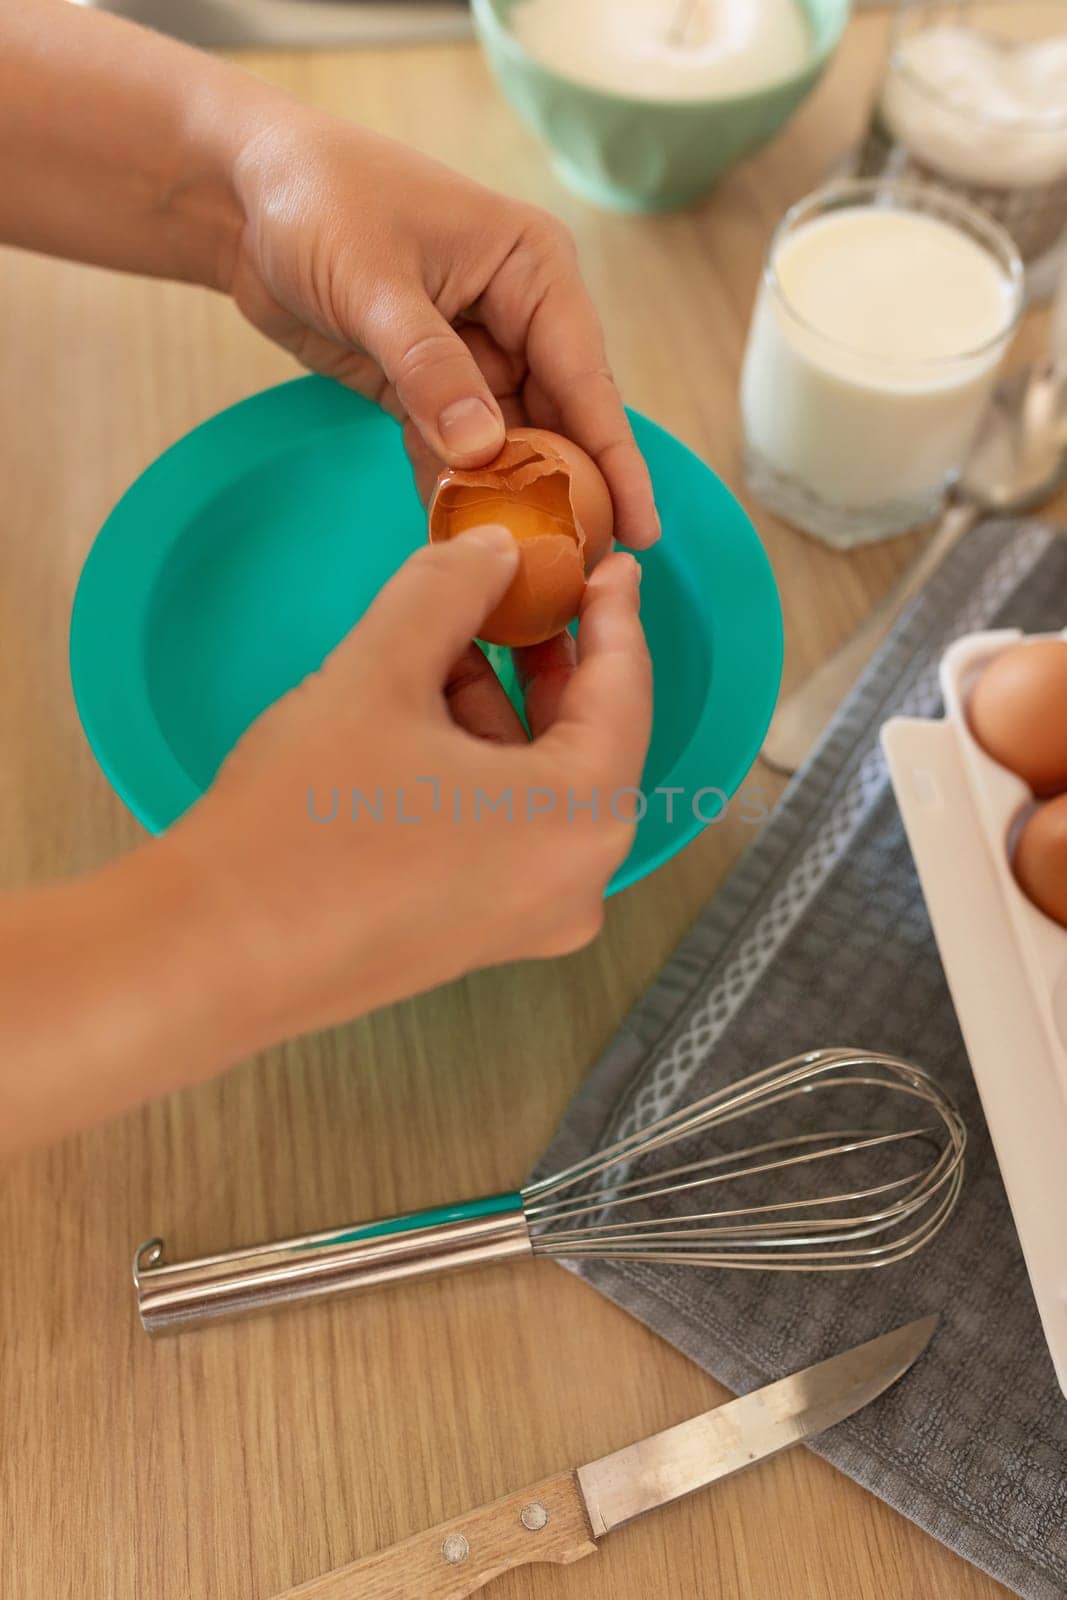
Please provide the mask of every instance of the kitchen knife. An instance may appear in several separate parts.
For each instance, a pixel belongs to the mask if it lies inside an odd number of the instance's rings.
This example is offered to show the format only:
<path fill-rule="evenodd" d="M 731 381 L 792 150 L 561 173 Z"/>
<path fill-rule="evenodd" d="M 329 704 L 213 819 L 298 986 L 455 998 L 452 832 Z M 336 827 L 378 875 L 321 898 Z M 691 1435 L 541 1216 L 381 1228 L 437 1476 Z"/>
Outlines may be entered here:
<path fill-rule="evenodd" d="M 565 1472 L 287 1592 L 276 1600 L 464 1600 L 510 1569 L 534 1563 L 569 1564 L 596 1552 L 598 1539 L 621 1525 L 813 1436 L 861 1409 L 901 1377 L 925 1349 L 938 1320 L 935 1315 L 909 1324 L 570 1472 Z"/>

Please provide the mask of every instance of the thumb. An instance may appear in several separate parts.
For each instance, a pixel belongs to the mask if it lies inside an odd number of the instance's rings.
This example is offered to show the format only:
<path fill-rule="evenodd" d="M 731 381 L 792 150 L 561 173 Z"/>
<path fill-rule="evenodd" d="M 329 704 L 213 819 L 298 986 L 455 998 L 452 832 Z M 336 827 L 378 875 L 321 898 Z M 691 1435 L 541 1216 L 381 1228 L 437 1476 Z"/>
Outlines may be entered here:
<path fill-rule="evenodd" d="M 412 555 L 381 591 L 355 631 L 364 647 L 371 650 L 373 658 L 395 662 L 394 675 L 407 675 L 416 691 L 438 693 L 454 663 L 475 637 L 489 612 L 503 597 L 518 568 L 518 545 L 507 528 L 492 525 L 469 529 L 448 542 L 427 545 Z"/>
<path fill-rule="evenodd" d="M 460 467 L 480 466 L 493 458 L 504 445 L 505 426 L 501 410 L 474 358 L 464 342 L 420 288 L 375 317 L 361 319 L 360 339 L 365 348 L 373 355 L 428 447 L 441 462 Z"/>

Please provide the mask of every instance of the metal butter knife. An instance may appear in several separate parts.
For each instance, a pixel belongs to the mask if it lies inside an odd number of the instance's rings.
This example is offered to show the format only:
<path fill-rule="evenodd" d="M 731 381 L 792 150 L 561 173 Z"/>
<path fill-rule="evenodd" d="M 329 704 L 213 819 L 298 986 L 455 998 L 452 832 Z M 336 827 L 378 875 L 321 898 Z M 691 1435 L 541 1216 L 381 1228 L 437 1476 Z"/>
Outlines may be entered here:
<path fill-rule="evenodd" d="M 575 1470 L 568 1471 L 291 1590 L 276 1600 L 464 1600 L 510 1569 L 537 1563 L 569 1564 L 596 1552 L 598 1539 L 626 1523 L 813 1436 L 861 1409 L 901 1377 L 924 1350 L 938 1321 L 935 1315 L 909 1324 Z"/>

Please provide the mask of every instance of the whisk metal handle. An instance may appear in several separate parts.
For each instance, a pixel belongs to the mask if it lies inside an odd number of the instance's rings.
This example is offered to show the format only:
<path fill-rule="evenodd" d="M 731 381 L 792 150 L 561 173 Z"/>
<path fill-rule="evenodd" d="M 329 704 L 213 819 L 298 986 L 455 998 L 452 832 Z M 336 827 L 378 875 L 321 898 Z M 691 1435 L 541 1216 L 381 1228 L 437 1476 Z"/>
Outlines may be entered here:
<path fill-rule="evenodd" d="M 188 1328 L 282 1304 L 378 1287 L 387 1283 L 433 1276 L 532 1254 L 531 1238 L 521 1194 L 515 1192 L 478 1199 L 447 1208 L 432 1209 L 172 1264 L 163 1261 L 164 1243 L 156 1238 L 142 1246 L 135 1257 L 133 1273 L 138 1311 L 145 1330 L 152 1334 Z"/>

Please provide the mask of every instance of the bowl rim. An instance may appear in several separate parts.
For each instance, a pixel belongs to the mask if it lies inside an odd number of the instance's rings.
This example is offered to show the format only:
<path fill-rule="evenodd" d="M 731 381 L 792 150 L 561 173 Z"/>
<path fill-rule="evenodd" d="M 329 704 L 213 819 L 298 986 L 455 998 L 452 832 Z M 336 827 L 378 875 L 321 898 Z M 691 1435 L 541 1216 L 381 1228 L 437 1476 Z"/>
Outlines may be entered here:
<path fill-rule="evenodd" d="M 209 417 L 162 452 L 128 488 L 102 525 L 88 553 L 76 589 L 70 622 L 69 661 L 75 706 L 91 750 L 111 787 L 140 823 L 152 833 L 161 833 L 202 796 L 203 790 L 178 758 L 156 713 L 145 667 L 145 641 L 160 576 L 187 526 L 228 486 L 290 448 L 301 427 L 315 431 L 345 426 L 361 411 L 380 420 L 385 415 L 370 401 L 330 379 L 306 375 L 263 390 Z M 701 707 L 686 740 L 655 787 L 687 794 L 700 786 L 694 756 L 725 746 L 715 789 L 730 798 L 737 793 L 755 760 L 774 709 L 784 657 L 781 605 L 769 559 L 744 507 L 713 469 L 676 437 L 638 412 L 629 413 L 639 432 L 665 441 L 711 480 L 713 497 L 730 509 L 730 538 L 707 550 L 694 539 L 681 547 L 689 560 L 674 564 L 691 582 L 690 562 L 715 559 L 725 570 L 725 580 L 752 602 L 746 610 L 722 604 L 708 642 L 712 664 Z M 698 816 L 691 806 L 684 821 L 673 823 L 657 844 L 650 839 L 635 860 L 641 837 L 608 886 L 611 894 L 645 877 L 674 856 L 717 819 Z M 746 715 L 736 713 L 736 680 L 745 681 Z M 733 688 L 713 666 L 719 657 L 727 659 Z M 240 462 L 224 447 L 228 437 L 240 440 Z M 207 466 L 200 457 L 209 437 L 213 446 Z"/>
<path fill-rule="evenodd" d="M 835 0 L 840 8 L 839 24 L 829 39 L 795 72 L 753 89 L 734 94 L 705 97 L 663 99 L 655 96 L 628 95 L 563 74 L 527 50 L 498 13 L 499 0 L 470 0 L 475 30 L 516 63 L 535 71 L 550 81 L 616 108 L 651 107 L 674 114 L 726 108 L 741 110 L 766 102 L 770 95 L 801 87 L 810 79 L 818 76 L 839 46 L 853 11 L 854 0 Z"/>

